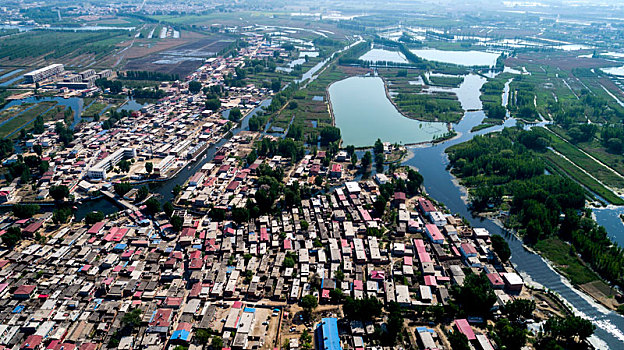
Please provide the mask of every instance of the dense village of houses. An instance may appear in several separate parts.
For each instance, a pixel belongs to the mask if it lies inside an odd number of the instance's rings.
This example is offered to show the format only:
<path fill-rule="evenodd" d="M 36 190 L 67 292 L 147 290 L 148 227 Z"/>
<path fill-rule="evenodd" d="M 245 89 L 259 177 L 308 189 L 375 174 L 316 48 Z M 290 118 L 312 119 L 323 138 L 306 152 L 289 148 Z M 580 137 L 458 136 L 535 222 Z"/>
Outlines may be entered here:
<path fill-rule="evenodd" d="M 13 251 L 4 251 L 0 259 L 0 310 L 0 345 L 25 349 L 93 349 L 108 344 L 121 324 L 122 316 L 134 309 L 141 309 L 142 321 L 135 333 L 120 338 L 118 347 L 124 349 L 162 349 L 182 344 L 197 348 L 193 338 L 201 328 L 223 338 L 225 347 L 240 349 L 280 346 L 283 340 L 290 340 L 290 348 L 298 348 L 298 336 L 288 337 L 289 310 L 305 295 L 312 294 L 323 304 L 330 303 L 330 291 L 337 288 L 353 298 L 375 297 L 385 302 L 393 301 L 405 306 L 446 304 L 451 284 L 462 284 L 467 268 L 486 273 L 498 299 L 497 307 L 520 295 L 524 281 L 509 267 L 494 267 L 488 232 L 483 229 L 466 227 L 461 219 L 445 213 L 424 197 L 407 198 L 404 193 L 396 192 L 390 205 L 398 211 L 398 223 L 386 240 L 366 235 L 368 227 L 381 228 L 389 224 L 373 217 L 369 209 L 379 192 L 379 182 L 388 180 L 386 176 L 358 182 L 349 180 L 328 195 L 320 195 L 302 201 L 300 206 L 239 225 L 230 220 L 216 221 L 181 210 L 175 213 L 184 218 L 184 228 L 175 234 L 164 214 L 148 221 L 139 213 L 124 212 L 92 225 L 77 223 L 55 229 L 27 220 L 15 223 L 31 236 L 37 232 L 49 236 L 45 244 L 29 244 Z M 207 195 L 206 200 L 230 209 L 252 194 L 257 182 L 254 170 L 263 163 L 274 167 L 288 165 L 289 159 L 263 158 L 244 168 L 228 167 L 239 150 L 248 148 L 249 136 L 238 136 L 229 141 L 205 167 L 211 173 L 200 179 L 194 175 L 182 197 L 190 190 L 195 201 Z M 339 339 L 324 349 L 366 347 L 371 330 L 367 324 L 352 322 L 338 332 L 337 311 L 321 321 L 317 331 L 334 334 L 319 339 Z M 466 319 L 454 320 L 454 327 L 466 335 L 476 349 L 493 349 L 486 334 L 473 329 Z M 424 325 L 413 330 L 422 349 L 443 349 L 444 345 L 435 329 Z M 294 168 L 314 169 L 323 153 L 303 158 Z M 324 175 L 330 175 L 334 167 L 318 167 Z M 321 279 L 320 289 L 313 287 L 312 279 Z M 284 261 L 293 256 L 296 264 L 290 267 Z M 399 171 L 390 177 L 405 177 Z"/>
<path fill-rule="evenodd" d="M 78 125 L 74 133 L 74 139 L 68 147 L 63 148 L 55 129 L 55 122 L 47 122 L 45 131 L 25 141 L 26 148 L 30 149 L 37 144 L 43 147 L 42 161 L 49 161 L 50 167 L 34 188 L 20 188 L 17 179 L 11 184 L 0 189 L 0 202 L 41 201 L 49 200 L 49 190 L 52 185 L 67 185 L 77 199 L 87 198 L 101 190 L 108 190 L 113 181 L 121 180 L 135 182 L 170 178 L 191 162 L 200 158 L 207 149 L 225 136 L 231 125 L 222 112 L 238 107 L 245 116 L 272 94 L 271 90 L 251 84 L 243 87 L 228 87 L 223 84 L 224 78 L 237 67 L 244 66 L 244 59 L 267 57 L 275 51 L 284 51 L 278 47 L 267 45 L 260 37 L 250 39 L 251 46 L 243 49 L 241 56 L 226 58 L 211 58 L 187 78 L 187 82 L 162 83 L 160 88 L 168 94 L 156 103 L 147 105 L 119 121 L 110 129 L 104 129 L 99 121 L 86 121 Z M 224 90 L 219 110 L 205 109 L 206 96 L 202 93 L 193 94 L 188 91 L 188 81 L 199 81 L 204 86 L 221 85 Z M 29 73 L 35 80 L 50 79 L 64 72 L 61 64 L 42 71 L 56 72 L 42 75 L 40 70 Z M 121 173 L 114 166 L 123 159 L 133 162 L 129 173 Z M 17 154 L 3 161 L 5 165 L 17 161 Z M 146 163 L 152 163 L 151 173 L 146 168 Z M 90 75 L 94 80 L 97 75 Z"/>

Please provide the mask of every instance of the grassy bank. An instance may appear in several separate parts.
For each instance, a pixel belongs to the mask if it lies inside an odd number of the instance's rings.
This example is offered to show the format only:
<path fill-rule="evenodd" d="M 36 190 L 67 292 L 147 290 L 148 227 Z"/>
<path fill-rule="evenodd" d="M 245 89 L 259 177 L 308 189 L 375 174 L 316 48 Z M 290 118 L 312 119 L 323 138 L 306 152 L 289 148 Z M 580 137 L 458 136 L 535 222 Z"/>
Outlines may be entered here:
<path fill-rule="evenodd" d="M 611 204 L 620 205 L 624 205 L 624 200 L 617 196 L 611 191 L 592 178 L 572 163 L 571 162 L 556 154 L 552 151 L 548 150 L 548 151 L 540 155 L 548 164 L 557 168 L 576 181 L 584 186 L 590 191 L 598 195 Z"/>
<path fill-rule="evenodd" d="M 550 237 L 536 243 L 534 247 L 540 254 L 553 263 L 560 272 L 574 284 L 579 285 L 599 280 L 599 276 L 586 266 L 582 260 L 577 256 L 574 248 L 557 237 Z"/>

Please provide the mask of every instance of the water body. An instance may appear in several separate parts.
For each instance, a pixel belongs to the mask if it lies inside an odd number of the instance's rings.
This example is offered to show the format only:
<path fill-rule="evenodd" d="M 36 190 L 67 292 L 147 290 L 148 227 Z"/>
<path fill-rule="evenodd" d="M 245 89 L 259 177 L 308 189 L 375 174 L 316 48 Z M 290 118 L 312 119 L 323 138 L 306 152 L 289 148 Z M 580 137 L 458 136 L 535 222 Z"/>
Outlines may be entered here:
<path fill-rule="evenodd" d="M 430 87 L 424 90 L 426 92 L 451 92 L 456 94 L 464 110 L 474 110 L 482 108 L 482 103 L 479 97 L 481 87 L 486 83 L 487 79 L 479 75 L 473 73 L 464 76 L 464 80 L 458 88 Z"/>
<path fill-rule="evenodd" d="M 385 141 L 394 143 L 409 144 L 432 141 L 437 136 L 442 136 L 448 131 L 445 123 L 435 122 L 423 122 L 407 118 L 400 113 L 386 96 L 383 79 L 377 77 L 351 77 L 332 84 L 329 88 L 329 95 L 336 124 L 341 130 L 344 145 L 353 145 L 357 147 L 371 146 L 379 138 Z"/>
<path fill-rule="evenodd" d="M 600 68 L 604 73 L 619 76 L 624 76 L 624 66 L 622 66 L 620 67 L 601 68 Z"/>
<path fill-rule="evenodd" d="M 27 103 L 37 103 L 42 102 L 53 101 L 57 103 L 57 106 L 63 106 L 71 108 L 74 114 L 74 120 L 70 128 L 72 128 L 81 121 L 81 114 L 83 106 L 83 102 L 82 98 L 74 97 L 70 98 L 54 97 L 38 97 L 33 96 L 17 100 L 13 100 L 6 104 L 0 111 L 1 111 L 10 107 Z"/>
<path fill-rule="evenodd" d="M 624 206 L 615 207 L 611 207 L 605 208 L 601 208 L 593 209 L 594 218 L 598 224 L 602 226 L 607 230 L 609 238 L 613 241 L 617 243 L 620 247 L 624 247 L 624 222 L 620 219 L 620 215 L 624 214 Z"/>
<path fill-rule="evenodd" d="M 496 61 L 500 54 L 501 53 L 495 53 L 480 51 L 452 51 L 433 49 L 415 49 L 410 51 L 420 58 L 431 61 L 454 64 L 464 66 L 486 66 L 491 67 L 496 65 Z"/>
<path fill-rule="evenodd" d="M 542 286 L 555 292 L 573 308 L 577 314 L 592 320 L 597 327 L 595 334 L 591 339 L 594 346 L 600 349 L 624 348 L 624 317 L 601 306 L 586 295 L 575 289 L 548 265 L 540 256 L 525 249 L 521 241 L 504 231 L 493 221 L 472 216 L 465 201 L 467 196 L 464 190 L 454 182 L 454 178 L 446 168 L 450 163 L 444 151 L 449 147 L 469 140 L 476 135 L 480 135 L 516 125 L 515 119 L 507 119 L 504 124 L 475 132 L 469 131 L 475 126 L 480 124 L 485 117 L 484 111 L 465 112 L 463 119 L 454 126 L 460 137 L 438 144 L 410 147 L 414 155 L 403 164 L 416 167 L 424 177 L 424 185 L 428 193 L 435 199 L 443 203 L 453 212 L 467 218 L 473 227 L 483 227 L 493 234 L 501 234 L 508 242 L 512 251 L 511 261 L 526 281 L 538 286 Z M 334 101 L 337 94 L 331 92 L 335 84 L 343 83 L 346 91 L 338 91 L 352 98 L 340 97 L 354 104 L 349 108 L 355 108 L 371 100 L 371 96 L 357 91 L 357 87 L 367 83 L 366 78 L 350 78 L 334 84 L 330 89 L 330 97 L 336 118 L 336 123 L 340 127 L 346 144 L 350 144 L 348 137 L 362 137 L 360 129 L 375 130 L 375 135 L 379 135 L 385 141 L 386 131 L 376 130 L 379 126 L 378 121 L 385 119 L 385 113 L 392 115 L 397 110 L 375 113 L 371 121 L 357 123 L 362 112 L 351 114 L 352 123 L 340 125 L 341 119 L 338 115 L 339 106 Z M 603 213 L 612 224 L 617 224 L 612 212 L 595 210 L 597 220 L 603 223 Z M 461 98 L 462 106 L 471 103 L 466 98 L 474 99 L 480 93 L 477 88 L 472 95 L 465 95 Z M 382 89 L 370 89 L 376 92 L 378 98 L 385 97 Z M 404 127 L 399 125 L 389 134 L 401 133 Z M 346 94 L 348 90 L 354 90 L 351 95 Z M 383 89 L 383 83 L 379 80 L 379 86 Z M 621 225 L 616 230 L 622 231 Z M 372 82 L 377 80 L 370 78 Z"/>
<path fill-rule="evenodd" d="M 12 71 L 11 71 L 4 74 L 0 76 L 0 80 L 2 80 L 20 72 L 21 72 L 25 69 L 17 69 Z"/>
<path fill-rule="evenodd" d="M 142 104 L 131 98 L 127 102 L 117 109 L 118 113 L 124 110 L 131 111 L 136 111 L 148 105 L 146 102 L 146 104 Z"/>
<path fill-rule="evenodd" d="M 20 75 L 16 77 L 6 81 L 2 83 L 0 83 L 0 87 L 6 87 L 10 86 L 19 81 L 22 79 L 23 79 L 23 75 Z"/>
<path fill-rule="evenodd" d="M 371 62 L 379 62 L 381 61 L 397 63 L 410 63 L 401 52 L 388 50 L 384 49 L 372 49 L 367 52 L 358 59 Z"/>

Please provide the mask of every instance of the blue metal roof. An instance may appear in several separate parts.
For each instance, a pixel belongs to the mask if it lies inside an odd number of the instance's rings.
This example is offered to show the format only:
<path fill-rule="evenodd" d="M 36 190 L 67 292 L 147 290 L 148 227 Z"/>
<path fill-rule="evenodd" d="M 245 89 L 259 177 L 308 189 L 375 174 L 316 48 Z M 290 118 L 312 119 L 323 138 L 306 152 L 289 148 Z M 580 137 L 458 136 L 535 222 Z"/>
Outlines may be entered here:
<path fill-rule="evenodd" d="M 25 308 L 25 306 L 21 305 L 16 306 L 13 310 L 12 313 L 21 313 Z"/>
<path fill-rule="evenodd" d="M 185 330 L 178 330 L 174 331 L 171 337 L 171 340 L 175 340 L 179 339 L 180 340 L 187 341 L 189 340 L 190 332 L 189 332 Z"/>
<path fill-rule="evenodd" d="M 337 323 L 337 318 L 323 318 L 321 324 L 318 326 L 321 327 L 322 345 L 321 349 L 326 350 L 342 350 L 339 337 Z"/>

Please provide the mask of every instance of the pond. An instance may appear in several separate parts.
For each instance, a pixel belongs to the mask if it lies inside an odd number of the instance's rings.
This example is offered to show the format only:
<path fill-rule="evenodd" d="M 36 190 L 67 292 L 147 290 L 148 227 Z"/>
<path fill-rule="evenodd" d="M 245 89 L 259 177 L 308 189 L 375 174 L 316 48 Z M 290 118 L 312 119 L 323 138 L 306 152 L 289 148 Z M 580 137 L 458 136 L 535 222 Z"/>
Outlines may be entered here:
<path fill-rule="evenodd" d="M 619 76 L 624 76 L 624 66 L 621 66 L 619 67 L 601 68 L 601 69 L 604 73 Z"/>
<path fill-rule="evenodd" d="M 385 93 L 384 81 L 378 77 L 351 77 L 332 84 L 329 88 L 329 95 L 332 109 L 336 124 L 341 130 L 344 145 L 353 145 L 357 147 L 371 146 L 378 138 L 386 142 L 410 144 L 432 141 L 435 137 L 443 136 L 448 130 L 445 123 L 437 122 L 423 122 L 407 118 L 401 114 L 387 97 Z"/>
<path fill-rule="evenodd" d="M 384 49 L 372 49 L 367 52 L 358 59 L 370 62 L 382 62 L 403 63 L 407 64 L 409 62 L 401 52 L 396 51 L 392 51 Z"/>
<path fill-rule="evenodd" d="M 452 51 L 433 49 L 414 49 L 410 51 L 420 58 L 431 61 L 454 64 L 464 66 L 486 66 L 491 67 L 496 65 L 496 61 L 500 54 L 501 53 L 495 53 L 480 51 Z"/>
<path fill-rule="evenodd" d="M 616 242 L 620 247 L 624 247 L 624 223 L 620 217 L 620 215 L 624 215 L 624 206 L 610 206 L 606 208 L 598 208 L 592 209 L 594 218 L 598 224 L 602 226 L 607 230 L 609 238 L 614 242 Z"/>
<path fill-rule="evenodd" d="M 124 110 L 131 111 L 136 111 L 141 109 L 149 104 L 150 103 L 147 103 L 143 104 L 138 102 L 138 101 L 131 98 L 132 99 L 126 100 L 128 101 L 116 110 L 120 112 Z"/>
<path fill-rule="evenodd" d="M 452 92 L 456 95 L 464 110 L 474 110 L 482 108 L 482 103 L 480 99 L 480 90 L 487 80 L 486 78 L 476 74 L 470 74 L 463 76 L 465 78 L 458 88 L 434 87 L 429 87 L 423 90 L 425 92 Z"/>

